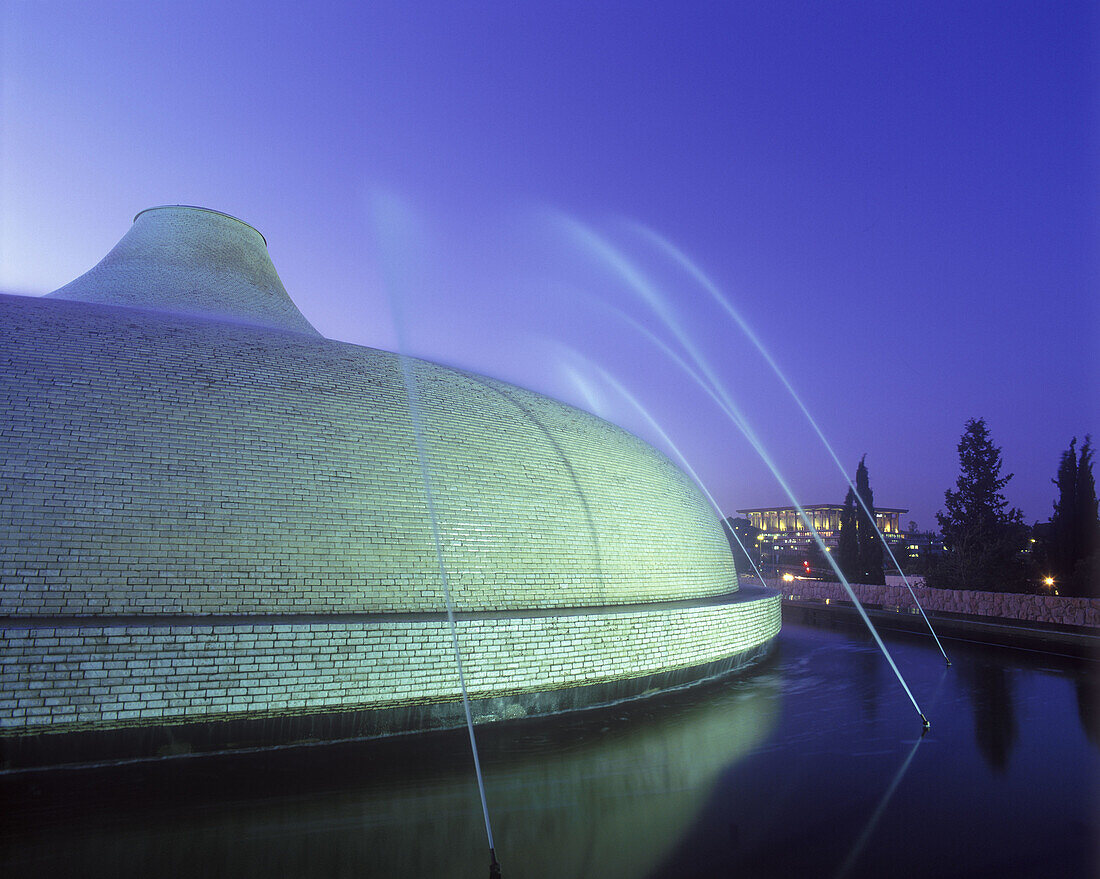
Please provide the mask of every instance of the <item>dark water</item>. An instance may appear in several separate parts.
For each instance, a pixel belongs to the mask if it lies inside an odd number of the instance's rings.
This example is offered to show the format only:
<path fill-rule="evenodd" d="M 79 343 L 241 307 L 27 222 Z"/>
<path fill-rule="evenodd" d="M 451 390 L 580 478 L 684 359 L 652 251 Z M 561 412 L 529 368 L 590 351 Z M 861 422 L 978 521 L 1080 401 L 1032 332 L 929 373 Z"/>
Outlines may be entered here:
<path fill-rule="evenodd" d="M 955 665 L 947 670 L 933 645 L 905 637 L 887 642 L 933 726 L 921 740 L 919 719 L 872 642 L 850 634 L 786 625 L 772 658 L 743 676 L 611 709 L 482 729 L 479 736 L 497 848 L 505 877 L 910 877 L 1097 877 L 1100 702 L 1095 695 L 1096 665 L 1018 651 L 946 643 Z M 226 758 L 187 759 L 109 769 L 0 777 L 2 876 L 481 877 L 488 875 L 485 835 L 464 731 L 429 736 Z"/>

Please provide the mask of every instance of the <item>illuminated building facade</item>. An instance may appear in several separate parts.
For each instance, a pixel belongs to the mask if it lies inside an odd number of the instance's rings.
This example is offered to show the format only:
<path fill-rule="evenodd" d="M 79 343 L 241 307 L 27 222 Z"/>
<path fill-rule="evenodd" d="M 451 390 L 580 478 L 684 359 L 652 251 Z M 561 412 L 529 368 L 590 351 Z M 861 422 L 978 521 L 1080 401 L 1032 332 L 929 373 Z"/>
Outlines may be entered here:
<path fill-rule="evenodd" d="M 775 553 L 804 553 L 813 543 L 813 537 L 795 506 L 778 507 L 739 509 L 738 513 L 748 519 L 753 527 L 761 531 L 759 539 L 762 544 L 764 557 Z M 803 505 L 805 511 L 829 551 L 839 543 L 840 523 L 844 508 L 842 504 Z M 875 522 L 891 547 L 903 544 L 907 535 L 900 530 L 900 516 L 907 513 L 908 509 L 875 507 Z"/>

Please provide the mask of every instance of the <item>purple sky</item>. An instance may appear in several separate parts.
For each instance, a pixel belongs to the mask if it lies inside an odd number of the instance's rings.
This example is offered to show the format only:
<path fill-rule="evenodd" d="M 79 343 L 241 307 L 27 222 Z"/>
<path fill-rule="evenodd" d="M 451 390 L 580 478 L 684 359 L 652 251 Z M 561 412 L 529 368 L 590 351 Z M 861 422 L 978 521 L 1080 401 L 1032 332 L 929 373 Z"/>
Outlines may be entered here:
<path fill-rule="evenodd" d="M 1014 478 L 1007 493 L 1029 521 L 1049 518 L 1058 456 L 1073 435 L 1100 434 L 1098 266 L 1098 18 L 1091 3 L 880 3 L 358 3 L 336 4 L 31 2 L 0 2 L 0 290 L 35 295 L 54 289 L 91 267 L 124 234 L 137 210 L 163 203 L 199 204 L 237 215 L 262 230 L 287 289 L 310 321 L 330 337 L 394 350 L 396 300 L 408 351 L 503 378 L 591 409 L 571 374 L 581 374 L 598 412 L 661 445 L 651 428 L 587 364 L 596 363 L 645 403 L 726 509 L 787 503 L 775 479 L 734 427 L 676 366 L 617 312 L 674 341 L 626 279 L 629 274 L 663 297 L 805 503 L 840 502 L 846 488 L 832 461 L 758 354 L 698 284 L 636 229 L 640 223 L 677 245 L 725 292 L 792 380 L 849 470 L 865 452 L 878 505 L 906 507 L 927 528 L 958 472 L 956 446 L 966 418 L 984 416 Z"/>

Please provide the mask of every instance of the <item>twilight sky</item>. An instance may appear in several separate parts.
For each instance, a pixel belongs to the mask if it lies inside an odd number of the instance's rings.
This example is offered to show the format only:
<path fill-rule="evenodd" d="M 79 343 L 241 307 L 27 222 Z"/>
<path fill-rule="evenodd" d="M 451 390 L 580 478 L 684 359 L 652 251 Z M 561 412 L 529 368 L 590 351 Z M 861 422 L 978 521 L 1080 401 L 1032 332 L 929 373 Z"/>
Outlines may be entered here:
<path fill-rule="evenodd" d="M 774 477 L 739 431 L 646 332 L 683 352 L 675 326 L 721 381 L 803 503 L 841 502 L 844 479 L 764 360 L 690 269 L 663 242 L 673 245 L 727 297 L 789 377 L 851 474 L 865 452 L 878 505 L 910 508 L 909 518 L 928 528 L 959 471 L 955 447 L 967 418 L 984 416 L 1014 478 L 1007 493 L 1029 522 L 1049 518 L 1058 456 L 1073 435 L 1100 434 L 1098 12 L 1088 2 L 750 3 L 482 3 L 70 2 L 0 0 L 0 291 L 39 295 L 70 281 L 105 256 L 141 208 L 168 203 L 200 204 L 238 216 L 262 230 L 283 283 L 306 316 L 330 338 L 416 354 L 509 380 L 595 411 L 664 447 L 663 440 L 617 389 L 628 389 L 677 444 L 725 509 L 788 503 Z"/>

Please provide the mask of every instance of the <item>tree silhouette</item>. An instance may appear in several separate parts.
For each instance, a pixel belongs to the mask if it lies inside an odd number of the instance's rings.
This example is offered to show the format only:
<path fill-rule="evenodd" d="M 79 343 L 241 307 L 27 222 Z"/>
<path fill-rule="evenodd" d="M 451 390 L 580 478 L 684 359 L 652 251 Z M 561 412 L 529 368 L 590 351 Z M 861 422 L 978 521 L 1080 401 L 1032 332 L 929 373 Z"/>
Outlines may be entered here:
<path fill-rule="evenodd" d="M 1020 510 L 1008 506 L 1002 491 L 1014 475 L 1001 476 L 1001 450 L 993 444 L 984 419 L 969 419 L 958 446 L 961 472 L 956 482 L 956 489 L 945 491 L 945 512 L 936 513 L 947 552 L 933 567 L 926 579 L 929 584 L 942 587 L 992 591 L 1027 591 L 1027 571 L 1020 555 L 1026 539 L 1026 531 Z"/>
<path fill-rule="evenodd" d="M 858 465 L 856 477 L 856 492 L 863 502 L 856 511 L 857 521 L 858 554 L 860 574 L 859 582 L 870 584 L 884 584 L 883 556 L 882 541 L 877 531 L 874 520 L 874 503 L 864 456 Z"/>
<path fill-rule="evenodd" d="M 722 523 L 734 559 L 736 571 L 739 576 L 746 576 L 753 575 L 761 566 L 760 542 L 756 538 L 762 533 L 760 529 L 752 525 L 750 520 L 739 517 L 727 517 Z"/>
<path fill-rule="evenodd" d="M 1058 497 L 1055 501 L 1053 514 L 1050 521 L 1047 551 L 1052 573 L 1062 589 L 1068 584 L 1078 557 L 1077 545 L 1078 535 L 1077 522 L 1077 494 L 1078 464 L 1076 446 L 1077 440 L 1074 436 L 1068 449 L 1062 453 L 1056 477 L 1052 481 L 1058 489 Z"/>
<path fill-rule="evenodd" d="M 858 582 L 860 572 L 859 567 L 859 550 L 857 530 L 856 501 L 853 489 L 849 487 L 840 519 L 837 553 L 837 563 L 848 582 Z"/>
<path fill-rule="evenodd" d="M 1100 565 L 1100 521 L 1097 514 L 1097 501 L 1095 483 L 1092 471 L 1093 453 L 1091 437 L 1087 436 L 1078 459 L 1075 437 L 1062 455 L 1056 477 L 1053 482 L 1058 489 L 1047 537 L 1047 557 L 1060 592 L 1069 595 L 1100 595 L 1097 569 Z"/>

